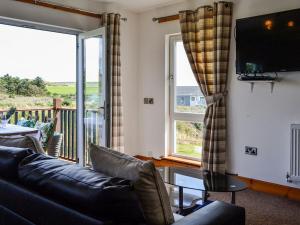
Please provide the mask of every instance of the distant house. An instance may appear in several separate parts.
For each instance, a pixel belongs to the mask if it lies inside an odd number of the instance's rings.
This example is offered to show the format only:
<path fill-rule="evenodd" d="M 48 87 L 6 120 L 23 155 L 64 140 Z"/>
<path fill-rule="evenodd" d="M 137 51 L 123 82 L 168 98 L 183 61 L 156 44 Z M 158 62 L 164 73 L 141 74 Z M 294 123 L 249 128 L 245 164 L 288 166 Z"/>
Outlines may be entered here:
<path fill-rule="evenodd" d="M 177 86 L 176 89 L 176 101 L 178 106 L 205 106 L 206 104 L 205 98 L 201 92 L 200 88 L 197 86 Z"/>

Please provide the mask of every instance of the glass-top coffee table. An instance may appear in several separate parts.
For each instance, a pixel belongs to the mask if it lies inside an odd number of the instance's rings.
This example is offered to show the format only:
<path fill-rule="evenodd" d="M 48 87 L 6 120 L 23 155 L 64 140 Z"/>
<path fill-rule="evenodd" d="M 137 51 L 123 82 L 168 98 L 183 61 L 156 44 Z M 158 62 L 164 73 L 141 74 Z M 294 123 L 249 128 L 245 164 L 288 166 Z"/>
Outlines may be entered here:
<path fill-rule="evenodd" d="M 213 173 L 199 169 L 191 168 L 169 167 L 160 167 L 158 169 L 165 183 L 178 187 L 179 191 L 179 213 L 183 213 L 183 189 L 191 189 L 195 190 L 202 191 L 202 204 L 206 203 L 208 199 L 208 192 L 231 192 L 231 203 L 235 205 L 235 196 L 236 192 L 241 191 L 247 189 L 247 185 L 243 182 L 233 176 L 216 173 Z"/>

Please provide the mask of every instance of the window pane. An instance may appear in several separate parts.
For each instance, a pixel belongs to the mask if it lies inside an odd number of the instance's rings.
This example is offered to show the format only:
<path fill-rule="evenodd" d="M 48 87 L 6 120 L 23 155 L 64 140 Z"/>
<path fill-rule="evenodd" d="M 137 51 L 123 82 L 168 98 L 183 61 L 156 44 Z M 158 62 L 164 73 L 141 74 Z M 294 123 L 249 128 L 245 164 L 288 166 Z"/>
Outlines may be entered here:
<path fill-rule="evenodd" d="M 203 95 L 200 90 L 190 66 L 183 46 L 183 41 L 176 42 L 175 53 L 175 67 L 176 83 L 176 87 L 175 112 L 184 112 L 201 113 L 205 113 L 206 104 L 205 99 Z"/>
<path fill-rule="evenodd" d="M 73 109 L 76 108 L 76 35 L 65 34 L 28 28 L 0 24 L 0 47 L 1 51 L 0 58 L 0 92 L 1 98 L 0 105 L 0 109 L 6 110 L 10 107 L 14 106 L 18 109 L 36 109 L 53 107 L 53 98 L 60 98 L 64 107 Z M 9 88 L 4 88 L 1 86 L 4 79 L 8 82 L 13 81 L 13 85 L 8 85 Z"/>
<path fill-rule="evenodd" d="M 176 144 L 175 153 L 181 155 L 191 157 L 201 158 L 202 154 L 202 140 L 203 124 L 201 123 L 190 122 L 184 121 L 175 121 L 176 130 L 175 138 L 176 136 Z"/>

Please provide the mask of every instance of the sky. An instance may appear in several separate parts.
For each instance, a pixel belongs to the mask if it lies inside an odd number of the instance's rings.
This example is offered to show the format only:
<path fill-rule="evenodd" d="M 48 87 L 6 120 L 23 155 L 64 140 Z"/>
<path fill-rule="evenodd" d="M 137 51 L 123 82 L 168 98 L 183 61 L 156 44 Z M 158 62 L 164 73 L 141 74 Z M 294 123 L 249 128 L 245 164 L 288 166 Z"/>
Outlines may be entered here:
<path fill-rule="evenodd" d="M 101 57 L 100 53 L 103 48 L 101 48 L 103 47 L 99 44 L 102 43 L 99 39 L 101 37 L 93 37 L 95 38 L 90 38 L 85 40 L 85 47 L 86 67 L 85 65 L 86 71 L 86 81 L 89 82 L 94 82 L 99 81 L 99 75 L 98 71 L 100 70 L 99 65 L 100 65 L 99 60 Z"/>
<path fill-rule="evenodd" d="M 76 82 L 76 36 L 74 35 L 63 34 L 51 32 L 11 26 L 5 25 L 0 25 L 0 76 L 8 74 L 22 78 L 34 79 L 37 75 L 49 82 Z"/>
<path fill-rule="evenodd" d="M 176 80 L 176 86 L 198 86 L 198 85 L 195 78 L 191 68 L 187 57 L 184 49 L 183 42 L 181 41 L 176 43 L 176 55 L 175 57 L 176 61 L 175 66 Z"/>
<path fill-rule="evenodd" d="M 42 77 L 46 82 L 76 82 L 76 35 L 71 35 L 25 28 L 5 25 L 0 24 L 0 76 L 8 74 L 22 78 L 33 79 L 38 76 Z M 176 86 L 197 86 L 197 84 L 189 64 L 182 42 L 177 42 L 176 47 L 176 68 L 175 68 L 177 79 Z M 87 81 L 93 82 L 98 81 L 99 61 L 99 39 L 92 38 L 86 41 L 86 61 Z"/>

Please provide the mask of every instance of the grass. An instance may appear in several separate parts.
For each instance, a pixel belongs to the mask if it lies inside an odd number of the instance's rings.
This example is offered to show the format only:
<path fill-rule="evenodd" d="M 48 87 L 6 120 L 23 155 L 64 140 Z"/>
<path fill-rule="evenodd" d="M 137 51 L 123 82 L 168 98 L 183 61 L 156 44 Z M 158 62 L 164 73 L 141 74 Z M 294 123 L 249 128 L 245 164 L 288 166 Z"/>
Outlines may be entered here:
<path fill-rule="evenodd" d="M 179 112 L 183 112 L 198 113 L 205 113 L 205 111 L 207 107 L 202 105 L 203 106 L 183 106 L 177 105 L 176 107 L 176 111 Z"/>
<path fill-rule="evenodd" d="M 17 109 L 30 109 L 43 108 L 47 108 L 52 107 L 53 100 L 52 97 L 34 97 L 16 96 L 11 98 L 6 94 L 1 94 L 0 92 L 0 110 L 6 110 L 10 108 L 11 107 L 17 107 Z"/>
<path fill-rule="evenodd" d="M 201 152 L 197 151 L 196 149 L 202 146 L 191 144 L 183 144 L 177 143 L 176 153 L 184 156 L 192 157 L 197 158 L 201 158 L 202 155 Z"/>
<path fill-rule="evenodd" d="M 10 97 L 6 94 L 0 92 L 0 110 L 6 110 L 13 106 L 19 109 L 26 109 L 45 108 L 52 107 L 53 101 L 53 97 L 65 99 L 69 100 L 71 103 L 69 107 L 76 107 L 76 83 L 51 83 L 47 85 L 47 89 L 50 94 L 49 96 L 36 97 L 18 96 Z M 87 95 L 93 95 L 98 93 L 99 88 L 96 82 L 92 83 L 87 83 L 86 92 Z"/>
<path fill-rule="evenodd" d="M 52 86 L 47 86 L 47 90 L 52 94 L 65 95 L 70 95 L 68 94 L 75 95 L 76 93 L 76 86 L 74 85 L 53 85 L 55 86 L 50 85 Z"/>
<path fill-rule="evenodd" d="M 54 84 L 47 85 L 47 89 L 51 94 L 62 95 L 75 95 L 76 93 L 76 83 L 66 83 L 68 84 L 62 83 L 60 84 L 58 83 Z M 97 85 L 97 83 L 88 83 L 86 89 L 86 93 L 87 95 L 96 94 L 98 93 L 99 88 Z"/>

